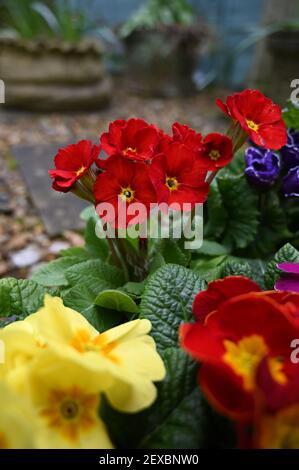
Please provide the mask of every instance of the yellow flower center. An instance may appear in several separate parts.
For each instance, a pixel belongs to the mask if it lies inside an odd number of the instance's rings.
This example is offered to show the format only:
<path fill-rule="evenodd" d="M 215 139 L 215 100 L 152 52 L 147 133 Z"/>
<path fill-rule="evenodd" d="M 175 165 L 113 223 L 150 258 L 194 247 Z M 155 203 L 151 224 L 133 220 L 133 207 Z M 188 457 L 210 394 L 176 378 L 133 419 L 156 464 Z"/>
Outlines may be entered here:
<path fill-rule="evenodd" d="M 131 202 L 135 199 L 134 198 L 135 191 L 133 190 L 129 187 L 125 188 L 122 188 L 121 191 L 120 196 L 123 201 L 126 202 L 130 203 Z"/>
<path fill-rule="evenodd" d="M 250 120 L 246 120 L 247 125 L 252 131 L 257 132 L 259 129 L 259 125 L 254 122 L 255 121 Z"/>
<path fill-rule="evenodd" d="M 48 396 L 48 401 L 47 406 L 40 411 L 40 415 L 46 420 L 49 427 L 55 429 L 63 435 L 67 439 L 71 441 L 76 441 L 81 433 L 89 430 L 96 425 L 99 400 L 98 394 L 87 394 L 82 390 L 74 386 L 71 390 L 51 390 Z"/>
<path fill-rule="evenodd" d="M 0 449 L 9 449 L 9 447 L 8 442 L 4 433 L 2 432 L 0 432 Z"/>
<path fill-rule="evenodd" d="M 224 346 L 226 351 L 223 357 L 224 362 L 230 366 L 236 373 L 242 377 L 244 381 L 244 385 L 247 390 L 251 390 L 254 386 L 254 379 L 256 368 L 260 361 L 268 353 L 268 349 L 263 338 L 257 334 L 242 338 L 237 344 L 229 340 L 224 340 Z"/>
<path fill-rule="evenodd" d="M 276 380 L 279 384 L 283 385 L 287 383 L 287 378 L 284 372 L 283 371 L 283 360 L 280 358 L 270 358 L 268 361 L 269 369 L 272 376 L 274 380 Z"/>
<path fill-rule="evenodd" d="M 211 150 L 209 154 L 209 158 L 210 156 L 211 160 L 216 161 L 221 157 L 221 155 L 219 151 L 217 150 Z"/>
<path fill-rule="evenodd" d="M 84 172 L 86 169 L 87 168 L 83 166 L 78 170 L 76 171 L 76 175 L 79 176 L 83 173 L 84 173 Z"/>
<path fill-rule="evenodd" d="M 76 333 L 71 341 L 70 345 L 79 352 L 82 353 L 90 352 L 90 351 L 99 353 L 105 357 L 113 362 L 118 363 L 120 362 L 119 358 L 112 352 L 116 348 L 117 344 L 115 341 L 109 342 L 106 334 L 104 333 L 93 336 L 87 331 L 89 330 L 79 329 Z"/>
<path fill-rule="evenodd" d="M 166 177 L 166 181 L 165 184 L 167 188 L 171 191 L 174 191 L 178 189 L 179 185 L 179 183 L 175 177 Z"/>
<path fill-rule="evenodd" d="M 224 362 L 230 366 L 236 373 L 242 377 L 244 381 L 244 385 L 247 390 L 252 390 L 254 386 L 254 381 L 256 369 L 259 363 L 268 352 L 268 348 L 263 338 L 257 334 L 242 338 L 238 343 L 227 340 L 224 341 L 224 346 L 226 351 L 223 357 Z M 283 368 L 283 361 L 279 358 L 271 357 L 268 361 L 269 369 L 274 380 L 281 384 L 286 384 L 287 379 L 282 370 Z"/>

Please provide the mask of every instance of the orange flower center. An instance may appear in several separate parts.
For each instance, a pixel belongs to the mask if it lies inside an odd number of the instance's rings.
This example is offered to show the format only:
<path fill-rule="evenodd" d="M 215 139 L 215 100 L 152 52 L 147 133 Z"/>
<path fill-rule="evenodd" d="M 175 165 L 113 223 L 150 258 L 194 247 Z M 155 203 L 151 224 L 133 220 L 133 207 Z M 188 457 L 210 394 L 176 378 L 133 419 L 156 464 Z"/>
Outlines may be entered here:
<path fill-rule="evenodd" d="M 0 432 L 0 449 L 8 449 L 9 447 L 8 442 L 4 433 Z"/>
<path fill-rule="evenodd" d="M 217 150 L 211 150 L 209 154 L 209 158 L 210 156 L 211 160 L 216 161 L 221 157 L 221 155 L 219 151 Z"/>
<path fill-rule="evenodd" d="M 113 352 L 117 345 L 117 342 L 113 341 L 109 341 L 105 333 L 99 334 L 92 336 L 88 330 L 83 329 L 79 329 L 75 334 L 71 340 L 70 345 L 80 353 L 84 353 L 92 351 L 101 354 L 113 362 L 118 363 L 120 362 L 119 359 Z"/>
<path fill-rule="evenodd" d="M 97 419 L 97 414 L 99 399 L 98 394 L 87 394 L 82 390 L 74 386 L 71 390 L 53 390 L 49 393 L 47 406 L 40 411 L 40 415 L 46 420 L 49 427 L 57 429 L 63 436 L 65 438 L 71 441 L 76 441 L 81 433 L 89 430 L 96 425 Z"/>
<path fill-rule="evenodd" d="M 135 199 L 134 198 L 135 191 L 133 190 L 129 187 L 125 188 L 122 188 L 120 193 L 120 197 L 122 200 L 122 201 L 130 203 L 131 202 Z"/>
<path fill-rule="evenodd" d="M 76 175 L 79 176 L 83 173 L 84 173 L 84 172 L 86 169 L 87 168 L 83 166 L 78 170 L 76 171 Z"/>
<path fill-rule="evenodd" d="M 170 191 L 174 191 L 178 189 L 179 185 L 179 184 L 176 178 L 174 177 L 166 177 L 165 185 Z"/>
<path fill-rule="evenodd" d="M 259 129 L 259 125 L 254 122 L 255 121 L 250 120 L 246 120 L 247 125 L 252 131 L 257 132 Z"/>
<path fill-rule="evenodd" d="M 123 153 L 126 157 L 129 154 L 133 155 L 132 154 L 136 155 L 137 154 L 137 150 L 136 148 L 128 147 L 123 151 Z"/>

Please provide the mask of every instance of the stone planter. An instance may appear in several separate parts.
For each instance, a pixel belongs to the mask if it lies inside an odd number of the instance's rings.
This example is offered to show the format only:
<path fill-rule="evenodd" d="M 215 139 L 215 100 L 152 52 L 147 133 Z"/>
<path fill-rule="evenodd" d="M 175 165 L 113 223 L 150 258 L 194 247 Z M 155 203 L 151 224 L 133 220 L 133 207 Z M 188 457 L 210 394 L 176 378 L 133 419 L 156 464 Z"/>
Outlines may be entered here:
<path fill-rule="evenodd" d="M 15 108 L 40 111 L 73 110 L 97 110 L 107 105 L 111 95 L 111 81 L 104 70 L 101 58 L 102 50 L 101 45 L 98 41 L 90 40 L 83 40 L 77 45 L 52 41 L 42 41 L 36 42 L 11 39 L 0 39 L 0 77 L 5 83 L 5 106 Z"/>
<path fill-rule="evenodd" d="M 195 92 L 195 85 L 193 79 L 193 74 L 196 68 L 199 48 L 201 42 L 206 33 L 201 25 L 194 25 L 194 27 L 182 27 L 176 26 L 162 27 L 150 30 L 138 30 L 132 33 L 125 41 L 127 63 L 126 72 L 126 78 L 129 89 L 136 93 L 150 96 L 167 97 L 172 96 L 189 95 Z"/>
<path fill-rule="evenodd" d="M 293 30 L 281 30 L 270 35 L 267 39 L 266 43 L 270 58 L 270 64 L 268 74 L 267 86 L 269 87 L 269 93 L 283 104 L 290 96 L 292 90 L 290 86 L 292 80 L 298 78 L 298 64 L 299 42 L 299 31 Z"/>

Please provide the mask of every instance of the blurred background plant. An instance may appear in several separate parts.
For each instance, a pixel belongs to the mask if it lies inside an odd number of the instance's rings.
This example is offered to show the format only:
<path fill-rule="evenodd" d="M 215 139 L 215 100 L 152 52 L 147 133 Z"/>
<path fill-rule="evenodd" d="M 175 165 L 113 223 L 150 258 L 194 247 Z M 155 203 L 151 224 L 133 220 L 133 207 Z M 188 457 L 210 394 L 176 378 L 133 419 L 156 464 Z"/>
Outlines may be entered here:
<path fill-rule="evenodd" d="M 120 33 L 121 37 L 128 37 L 133 31 L 143 29 L 151 29 L 163 26 L 178 25 L 182 25 L 189 26 L 194 22 L 196 14 L 194 8 L 185 0 L 149 0 L 146 4 L 142 6 L 124 23 L 120 29 Z"/>
<path fill-rule="evenodd" d="M 90 22 L 87 16 L 86 11 L 75 8 L 71 0 L 42 1 L 26 0 L 7 0 L 3 2 L 3 22 L 6 27 L 2 30 L 2 34 L 24 39 L 35 39 L 55 38 L 65 41 L 76 42 L 86 35 L 91 28 Z"/>

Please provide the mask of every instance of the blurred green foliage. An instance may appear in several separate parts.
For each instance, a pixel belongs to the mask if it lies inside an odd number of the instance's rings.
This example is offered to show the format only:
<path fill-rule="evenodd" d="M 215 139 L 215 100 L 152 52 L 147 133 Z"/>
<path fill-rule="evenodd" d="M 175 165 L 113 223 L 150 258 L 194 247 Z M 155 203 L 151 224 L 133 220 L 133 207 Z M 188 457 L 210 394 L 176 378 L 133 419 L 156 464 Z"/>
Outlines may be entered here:
<path fill-rule="evenodd" d="M 22 0 L 4 0 L 2 3 L 2 28 L 1 35 L 26 39 L 33 39 L 56 38 L 65 41 L 72 42 L 76 42 L 84 36 L 88 30 L 89 24 L 86 14 L 73 8 L 72 3 L 68 0 L 44 1 Z"/>
<path fill-rule="evenodd" d="M 128 37 L 133 31 L 143 29 L 152 29 L 161 25 L 183 25 L 187 26 L 192 24 L 195 16 L 195 12 L 187 0 L 149 0 L 146 4 L 137 10 L 125 24 L 121 27 L 120 33 L 122 37 Z"/>

